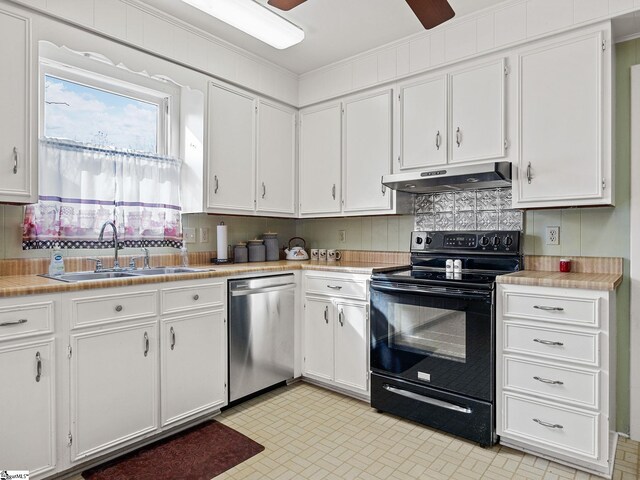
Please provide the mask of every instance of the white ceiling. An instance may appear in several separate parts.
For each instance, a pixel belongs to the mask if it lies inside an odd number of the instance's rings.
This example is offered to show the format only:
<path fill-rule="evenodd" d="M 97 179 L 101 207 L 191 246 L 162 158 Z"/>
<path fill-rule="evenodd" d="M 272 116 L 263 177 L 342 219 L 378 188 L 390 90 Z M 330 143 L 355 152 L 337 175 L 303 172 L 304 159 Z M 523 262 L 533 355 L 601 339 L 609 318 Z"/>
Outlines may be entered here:
<path fill-rule="evenodd" d="M 174 16 L 214 35 L 298 74 L 306 72 L 424 30 L 404 0 L 309 0 L 288 12 L 275 11 L 303 29 L 306 35 L 304 42 L 284 50 L 277 50 L 222 22 L 178 0 L 142 0 L 147 4 Z M 462 16 L 505 1 L 503 0 L 449 0 L 458 17 Z M 266 0 L 258 0 L 261 4 L 266 4 Z"/>

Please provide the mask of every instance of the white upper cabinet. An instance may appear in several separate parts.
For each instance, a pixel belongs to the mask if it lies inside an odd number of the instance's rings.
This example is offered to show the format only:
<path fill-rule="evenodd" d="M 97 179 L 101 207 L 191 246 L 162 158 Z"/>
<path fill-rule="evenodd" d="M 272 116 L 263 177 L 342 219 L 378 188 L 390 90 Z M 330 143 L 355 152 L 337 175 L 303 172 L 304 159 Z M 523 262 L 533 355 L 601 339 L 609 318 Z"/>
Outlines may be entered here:
<path fill-rule="evenodd" d="M 207 208 L 213 212 L 226 211 L 253 212 L 255 207 L 254 201 L 255 157 L 255 121 L 256 99 L 247 93 L 221 84 L 210 83 L 209 94 L 208 133 L 208 167 L 207 190 Z"/>
<path fill-rule="evenodd" d="M 503 58 L 499 61 L 463 69 L 450 75 L 450 145 L 451 151 L 450 162 L 464 162 L 503 157 L 505 153 L 505 63 Z"/>
<path fill-rule="evenodd" d="M 519 117 L 520 145 L 517 188 L 514 188 L 514 207 L 544 207 L 612 204 L 610 136 L 610 100 L 611 56 L 610 48 L 603 49 L 603 32 L 595 31 L 522 51 L 518 56 L 519 81 Z"/>
<path fill-rule="evenodd" d="M 423 168 L 447 163 L 447 76 L 439 76 L 410 82 L 399 87 L 399 103 L 400 151 L 398 157 L 398 166 L 399 170 Z"/>
<path fill-rule="evenodd" d="M 0 30 L 4 39 L 0 44 L 0 58 L 4 72 L 0 77 L 0 102 L 3 114 L 0 120 L 0 202 L 31 203 L 37 201 L 36 177 L 37 134 L 32 122 L 32 93 L 34 89 L 32 59 L 31 20 L 0 9 Z"/>
<path fill-rule="evenodd" d="M 392 90 L 385 90 L 347 99 L 344 103 L 344 140 L 343 145 L 345 161 L 343 167 L 344 201 L 343 212 L 366 212 L 384 210 L 390 210 L 393 192 L 380 184 L 382 176 L 391 173 L 392 151 Z"/>
<path fill-rule="evenodd" d="M 339 213 L 341 209 L 341 170 L 342 140 L 342 123 L 341 104 L 338 102 L 302 110 L 300 114 L 300 174 L 299 178 L 300 190 L 300 216 L 306 216 Z"/>
<path fill-rule="evenodd" d="M 258 106 L 257 194 L 257 211 L 278 214 L 295 215 L 296 166 L 295 145 L 295 127 L 296 115 L 295 110 L 259 99 Z"/>

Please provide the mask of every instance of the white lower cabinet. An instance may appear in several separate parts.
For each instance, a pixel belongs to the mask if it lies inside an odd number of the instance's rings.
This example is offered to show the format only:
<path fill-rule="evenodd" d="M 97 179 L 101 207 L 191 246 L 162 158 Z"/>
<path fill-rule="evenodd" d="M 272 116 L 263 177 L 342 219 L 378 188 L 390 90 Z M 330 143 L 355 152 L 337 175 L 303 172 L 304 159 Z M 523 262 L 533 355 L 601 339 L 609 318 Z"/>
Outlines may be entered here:
<path fill-rule="evenodd" d="M 214 408 L 224 406 L 226 402 L 226 368 L 212 368 L 212 365 L 224 365 L 226 361 L 226 349 L 227 341 L 225 315 L 224 311 L 219 310 L 163 319 L 161 327 L 161 344 L 162 366 L 161 374 L 162 426 L 171 425 L 183 419 Z"/>
<path fill-rule="evenodd" d="M 364 398 L 369 396 L 369 370 L 368 353 L 369 349 L 368 308 L 366 289 L 366 277 L 362 276 L 328 273 L 309 272 L 305 278 L 306 286 L 304 305 L 303 376 Z M 356 297 L 360 294 L 363 298 L 351 298 L 339 297 L 340 293 L 318 293 L 321 284 L 338 292 L 346 285 L 352 285 L 351 292 Z"/>
<path fill-rule="evenodd" d="M 76 461 L 133 440 L 138 440 L 158 429 L 157 413 L 158 395 L 158 331 L 157 322 L 154 318 L 143 323 L 134 322 L 107 328 L 97 328 L 71 334 L 71 383 L 72 461 Z"/>
<path fill-rule="evenodd" d="M 610 477 L 613 467 L 613 455 L 615 450 L 615 384 L 611 388 L 615 370 L 615 292 L 501 284 L 498 289 L 497 322 L 497 431 L 501 443 L 594 473 Z"/>

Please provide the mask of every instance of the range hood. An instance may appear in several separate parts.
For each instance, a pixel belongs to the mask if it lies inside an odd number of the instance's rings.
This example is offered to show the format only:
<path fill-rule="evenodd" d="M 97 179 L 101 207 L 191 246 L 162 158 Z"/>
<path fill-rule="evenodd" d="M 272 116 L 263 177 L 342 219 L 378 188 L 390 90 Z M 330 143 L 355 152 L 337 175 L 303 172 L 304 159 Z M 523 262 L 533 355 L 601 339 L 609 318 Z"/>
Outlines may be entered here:
<path fill-rule="evenodd" d="M 449 165 L 423 171 L 386 175 L 382 177 L 382 184 L 389 188 L 397 191 L 418 194 L 446 191 L 451 191 L 505 187 L 511 186 L 512 176 L 512 166 L 510 162 L 499 162 L 462 166 L 453 166 Z"/>

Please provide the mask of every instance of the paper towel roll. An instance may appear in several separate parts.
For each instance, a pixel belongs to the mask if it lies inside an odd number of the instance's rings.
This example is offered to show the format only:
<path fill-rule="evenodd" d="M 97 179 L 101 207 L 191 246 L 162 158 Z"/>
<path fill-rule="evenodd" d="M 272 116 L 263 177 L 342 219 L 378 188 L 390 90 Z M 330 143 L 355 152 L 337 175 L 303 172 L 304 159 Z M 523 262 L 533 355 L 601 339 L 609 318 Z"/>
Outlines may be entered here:
<path fill-rule="evenodd" d="M 227 260 L 228 258 L 227 248 L 228 238 L 227 226 L 222 221 L 217 227 L 217 260 Z"/>

